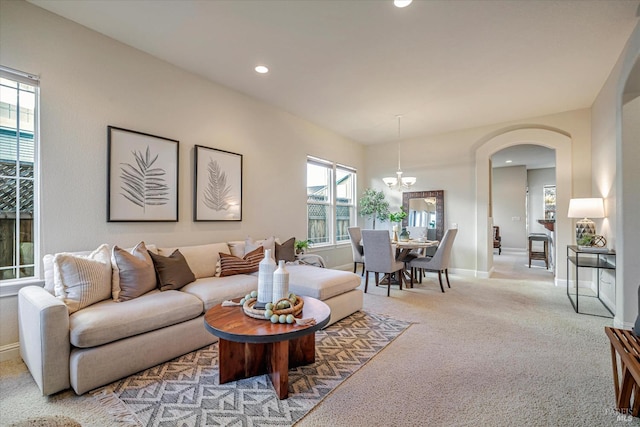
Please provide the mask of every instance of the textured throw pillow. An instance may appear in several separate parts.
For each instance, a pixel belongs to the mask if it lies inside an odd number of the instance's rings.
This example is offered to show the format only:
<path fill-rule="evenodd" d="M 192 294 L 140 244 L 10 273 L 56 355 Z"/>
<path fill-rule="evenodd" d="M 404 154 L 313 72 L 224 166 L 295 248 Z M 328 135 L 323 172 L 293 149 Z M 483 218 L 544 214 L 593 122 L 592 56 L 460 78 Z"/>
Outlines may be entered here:
<path fill-rule="evenodd" d="M 273 236 L 262 240 L 254 241 L 254 239 L 248 236 L 245 240 L 245 255 L 253 251 L 257 248 L 261 246 L 266 250 L 269 249 L 271 250 L 272 257 L 275 261 L 275 238 Z"/>
<path fill-rule="evenodd" d="M 53 259 L 54 283 L 54 290 L 55 296 L 63 301 L 67 306 L 70 314 L 88 306 L 111 297 L 111 287 L 112 271 L 109 247 L 105 243 L 87 256 L 83 256 L 66 253 L 56 254 Z"/>
<path fill-rule="evenodd" d="M 130 300 L 140 296 L 156 288 L 156 275 L 153 262 L 151 258 L 144 242 L 139 242 L 130 252 L 115 245 L 112 250 L 111 261 L 113 270 L 112 289 L 112 295 L 114 300 L 118 302 Z"/>
<path fill-rule="evenodd" d="M 157 277 L 158 286 L 161 291 L 180 289 L 187 284 L 195 281 L 195 277 L 183 255 L 177 249 L 168 257 L 148 252 L 152 259 Z"/>
<path fill-rule="evenodd" d="M 286 262 L 291 262 L 295 261 L 295 237 L 293 237 L 281 244 L 276 241 L 275 244 L 275 253 L 276 261 L 284 260 Z"/>
<path fill-rule="evenodd" d="M 257 272 L 259 269 L 259 264 L 264 257 L 264 248 L 260 246 L 254 250 L 241 258 L 228 254 L 220 253 L 221 272 L 220 277 Z"/>

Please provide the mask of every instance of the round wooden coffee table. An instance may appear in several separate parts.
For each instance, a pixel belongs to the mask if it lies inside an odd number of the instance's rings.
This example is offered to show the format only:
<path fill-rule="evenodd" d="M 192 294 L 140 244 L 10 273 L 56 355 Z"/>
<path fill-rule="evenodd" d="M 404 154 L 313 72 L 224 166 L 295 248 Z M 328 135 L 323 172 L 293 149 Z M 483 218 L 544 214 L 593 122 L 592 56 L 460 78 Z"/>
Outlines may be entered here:
<path fill-rule="evenodd" d="M 300 318 L 314 318 L 317 324 L 309 326 L 300 326 L 295 324 L 275 324 L 267 320 L 256 319 L 246 315 L 240 306 L 225 307 L 217 305 L 208 310 L 205 314 L 204 320 L 206 329 L 219 338 L 219 383 L 221 384 L 266 373 L 270 375 L 272 383 L 279 398 L 284 399 L 288 397 L 288 369 L 315 362 L 315 332 L 328 324 L 331 312 L 329 306 L 319 300 L 309 297 L 304 297 L 304 305 Z"/>

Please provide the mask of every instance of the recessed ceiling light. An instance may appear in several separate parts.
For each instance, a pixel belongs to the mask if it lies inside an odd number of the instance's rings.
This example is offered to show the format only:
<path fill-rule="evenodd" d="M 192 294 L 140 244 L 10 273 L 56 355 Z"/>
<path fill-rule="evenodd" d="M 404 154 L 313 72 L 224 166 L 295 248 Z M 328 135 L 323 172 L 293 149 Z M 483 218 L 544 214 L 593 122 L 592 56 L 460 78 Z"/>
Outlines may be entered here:
<path fill-rule="evenodd" d="M 508 163 L 506 164 L 511 163 L 512 163 L 512 160 L 506 160 L 505 163 Z"/>
<path fill-rule="evenodd" d="M 255 70 L 257 73 L 264 74 L 268 73 L 269 71 L 268 67 L 267 67 L 263 65 L 259 65 L 255 67 Z"/>
<path fill-rule="evenodd" d="M 411 4 L 412 2 L 412 0 L 394 0 L 394 5 L 399 8 L 403 8 Z"/>

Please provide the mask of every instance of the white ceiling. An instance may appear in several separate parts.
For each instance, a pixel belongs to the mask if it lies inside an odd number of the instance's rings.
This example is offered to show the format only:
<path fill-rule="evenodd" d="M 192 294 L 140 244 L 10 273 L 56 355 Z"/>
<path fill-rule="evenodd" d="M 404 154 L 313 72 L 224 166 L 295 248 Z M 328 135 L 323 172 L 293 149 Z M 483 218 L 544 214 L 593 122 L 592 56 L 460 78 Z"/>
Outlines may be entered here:
<path fill-rule="evenodd" d="M 519 166 L 526 166 L 527 169 L 551 168 L 555 167 L 555 150 L 537 145 L 529 144 L 522 144 L 510 147 L 499 151 L 492 155 L 492 168 Z"/>
<path fill-rule="evenodd" d="M 603 1 L 501 0 L 417 0 L 403 10 L 394 7 L 391 0 L 214 0 L 114 1 L 106 0 L 29 0 L 30 2 L 178 66 L 276 106 L 361 143 L 370 144 L 392 141 L 398 138 L 396 114 L 402 114 L 402 139 L 590 107 L 636 24 L 640 1 L 614 0 Z M 252 68 L 260 62 L 272 69 L 268 75 L 257 75 Z"/>

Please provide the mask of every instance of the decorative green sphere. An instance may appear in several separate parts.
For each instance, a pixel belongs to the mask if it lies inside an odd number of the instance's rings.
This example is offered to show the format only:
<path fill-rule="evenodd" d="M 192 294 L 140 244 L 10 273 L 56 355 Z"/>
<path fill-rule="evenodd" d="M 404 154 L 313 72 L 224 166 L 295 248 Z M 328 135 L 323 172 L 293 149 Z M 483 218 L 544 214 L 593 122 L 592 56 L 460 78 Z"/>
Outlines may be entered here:
<path fill-rule="evenodd" d="M 279 317 L 279 322 L 282 323 L 286 323 L 286 315 L 282 314 Z"/>
<path fill-rule="evenodd" d="M 274 323 L 274 324 L 279 322 L 279 316 L 277 314 L 273 314 L 270 319 L 271 322 Z"/>
<path fill-rule="evenodd" d="M 251 291 L 250 295 L 252 298 L 256 298 L 258 296 L 258 292 L 256 290 L 252 290 L 254 291 Z"/>
<path fill-rule="evenodd" d="M 293 315 L 292 314 L 288 314 L 286 317 L 286 321 L 289 325 L 290 324 L 294 323 L 295 319 Z"/>
<path fill-rule="evenodd" d="M 265 305 L 265 309 L 269 310 L 273 310 L 274 308 L 274 304 L 271 302 L 270 302 Z"/>
<path fill-rule="evenodd" d="M 247 299 L 243 298 L 240 300 L 240 304 L 243 305 L 244 305 L 244 304 L 246 300 Z"/>
<path fill-rule="evenodd" d="M 265 317 L 268 319 L 270 319 L 273 315 L 274 314 L 272 310 L 268 309 L 265 312 Z"/>

